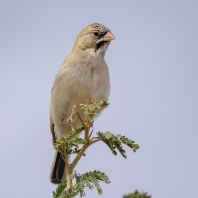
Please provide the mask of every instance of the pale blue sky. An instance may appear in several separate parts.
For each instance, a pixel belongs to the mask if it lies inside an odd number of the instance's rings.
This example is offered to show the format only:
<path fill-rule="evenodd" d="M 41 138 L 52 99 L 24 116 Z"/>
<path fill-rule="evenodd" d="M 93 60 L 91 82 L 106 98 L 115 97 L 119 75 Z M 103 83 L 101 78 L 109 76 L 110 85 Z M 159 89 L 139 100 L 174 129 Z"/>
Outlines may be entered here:
<path fill-rule="evenodd" d="M 77 165 L 77 171 L 81 173 L 97 169 L 103 171 L 110 177 L 111 185 L 102 184 L 104 193 L 102 198 L 121 198 L 124 193 L 128 193 L 137 189 L 148 192 L 154 198 L 177 198 L 196 197 L 198 180 L 198 57 L 198 0 L 173 0 L 103 1 L 85 1 L 19 0 L 17 1 L 0 1 L 0 69 L 0 115 L 1 127 L 0 150 L 0 175 L 1 197 L 14 197 L 27 198 L 52 197 L 52 192 L 56 187 L 49 182 L 49 174 L 54 154 L 49 129 L 49 113 L 50 93 L 54 78 L 61 64 L 72 48 L 76 38 L 80 31 L 90 23 L 99 22 L 109 27 L 117 39 L 110 44 L 105 59 L 109 66 L 111 81 L 111 87 L 110 106 L 95 123 L 95 131 L 110 131 L 116 134 L 120 133 L 134 140 L 140 145 L 140 149 L 134 154 L 130 149 L 126 148 L 128 159 L 123 158 L 119 155 L 115 157 L 102 142 L 95 145 L 86 152 L 87 156 Z M 96 190 L 91 191 L 86 189 L 87 198 L 98 197 Z"/>

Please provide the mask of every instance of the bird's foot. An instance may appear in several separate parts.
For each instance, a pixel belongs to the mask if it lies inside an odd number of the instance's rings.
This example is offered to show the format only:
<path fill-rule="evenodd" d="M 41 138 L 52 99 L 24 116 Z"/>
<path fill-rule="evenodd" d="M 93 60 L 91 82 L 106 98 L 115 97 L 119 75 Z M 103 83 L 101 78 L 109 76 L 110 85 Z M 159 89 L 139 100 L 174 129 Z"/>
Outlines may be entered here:
<path fill-rule="evenodd" d="M 70 118 L 64 119 L 63 118 L 60 122 L 60 124 L 69 124 L 71 127 L 72 131 L 76 130 L 75 129 L 73 123 L 74 123 L 74 119 L 76 115 L 77 111 L 76 110 L 76 105 L 74 105 L 71 113 L 69 117 Z"/>

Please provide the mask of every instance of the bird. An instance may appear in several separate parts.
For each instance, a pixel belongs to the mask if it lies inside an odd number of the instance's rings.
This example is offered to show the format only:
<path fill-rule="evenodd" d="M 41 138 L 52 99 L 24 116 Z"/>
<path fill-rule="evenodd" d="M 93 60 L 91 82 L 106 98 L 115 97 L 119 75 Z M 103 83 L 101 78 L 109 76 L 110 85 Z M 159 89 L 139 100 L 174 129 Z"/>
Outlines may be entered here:
<path fill-rule="evenodd" d="M 85 104 L 100 99 L 108 101 L 110 90 L 110 86 L 109 69 L 104 59 L 105 53 L 111 41 L 115 39 L 115 37 L 108 27 L 100 23 L 92 23 L 82 30 L 78 36 L 71 52 L 62 64 L 55 78 L 54 84 L 51 92 L 50 113 L 50 129 L 51 131 L 53 144 L 63 136 L 68 134 L 71 130 L 71 126 L 67 123 L 63 123 L 60 121 L 67 119 L 70 115 L 74 106 L 76 107 L 76 110 L 83 119 L 84 115 L 80 105 L 81 104 Z M 50 181 L 55 184 L 58 184 L 62 182 L 66 179 L 66 167 L 60 153 L 56 151 L 52 165 L 50 175 Z M 73 122 L 74 126 L 80 126 L 81 124 L 80 119 L 74 118 Z M 69 160 L 69 155 L 66 159 Z"/>

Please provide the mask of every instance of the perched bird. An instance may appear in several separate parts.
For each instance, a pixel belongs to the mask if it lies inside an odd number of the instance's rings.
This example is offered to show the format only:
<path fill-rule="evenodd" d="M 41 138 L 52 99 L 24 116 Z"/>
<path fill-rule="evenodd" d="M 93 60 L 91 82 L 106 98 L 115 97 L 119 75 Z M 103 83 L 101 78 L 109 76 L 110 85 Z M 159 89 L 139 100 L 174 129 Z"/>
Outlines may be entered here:
<path fill-rule="evenodd" d="M 83 118 L 83 113 L 78 104 L 83 104 L 100 99 L 107 101 L 109 96 L 110 90 L 110 84 L 108 67 L 104 59 L 104 56 L 110 42 L 115 39 L 115 36 L 111 33 L 110 29 L 103 25 L 99 23 L 94 23 L 89 25 L 84 29 L 81 32 L 78 36 L 72 51 L 62 64 L 56 76 L 53 88 L 51 94 L 50 117 L 50 127 L 53 139 L 53 143 L 62 136 L 68 134 L 71 130 L 71 126 L 66 123 L 61 123 L 61 121 L 67 119 L 70 115 L 74 105 L 76 105 L 76 108 L 82 118 Z M 66 179 L 66 169 L 65 164 L 60 154 L 61 153 L 56 152 L 52 166 L 50 175 L 50 179 L 52 183 L 57 184 L 61 182 Z M 77 127 L 81 124 L 79 119 L 75 118 L 74 121 L 74 126 Z"/>

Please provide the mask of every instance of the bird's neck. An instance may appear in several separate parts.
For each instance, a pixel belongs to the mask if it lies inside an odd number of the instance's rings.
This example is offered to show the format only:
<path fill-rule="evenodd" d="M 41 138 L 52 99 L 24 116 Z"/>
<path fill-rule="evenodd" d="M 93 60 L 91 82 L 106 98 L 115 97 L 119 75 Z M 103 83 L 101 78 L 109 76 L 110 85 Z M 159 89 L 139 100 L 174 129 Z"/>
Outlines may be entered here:
<path fill-rule="evenodd" d="M 85 49 L 85 53 L 86 51 L 88 55 L 94 58 L 104 59 L 105 51 L 99 50 L 101 49 L 97 50 L 96 50 L 92 48 L 88 48 L 90 49 Z"/>

